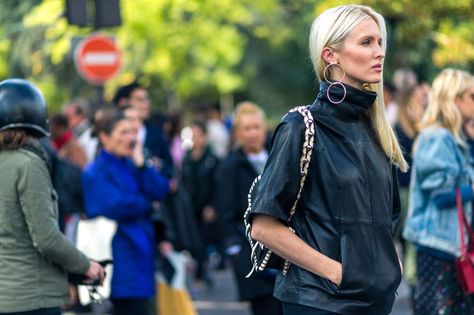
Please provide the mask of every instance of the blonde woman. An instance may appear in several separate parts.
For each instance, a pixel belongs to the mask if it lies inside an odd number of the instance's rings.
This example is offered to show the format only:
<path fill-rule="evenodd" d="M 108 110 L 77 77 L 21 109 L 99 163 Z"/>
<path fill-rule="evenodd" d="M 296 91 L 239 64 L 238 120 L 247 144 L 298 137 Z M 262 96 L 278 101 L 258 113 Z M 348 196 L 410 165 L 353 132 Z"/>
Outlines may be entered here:
<path fill-rule="evenodd" d="M 385 115 L 381 82 L 386 43 L 385 23 L 383 17 L 366 6 L 348 5 L 332 8 L 322 13 L 312 24 L 309 46 L 315 71 L 321 84 L 317 99 L 309 108 L 315 120 L 315 148 L 303 191 L 291 224 L 297 234 L 292 233 L 284 224 L 299 187 L 299 164 L 305 126 L 298 113 L 287 115 L 277 128 L 269 158 L 264 171 L 253 209 L 252 236 L 292 263 L 286 275 L 278 274 L 274 295 L 282 301 L 284 314 L 389 314 L 394 303 L 395 293 L 401 279 L 401 268 L 392 239 L 399 214 L 399 205 L 396 166 L 405 171 L 407 166 L 393 131 Z"/>
<path fill-rule="evenodd" d="M 461 189 L 466 218 L 471 222 L 473 213 L 471 203 L 473 199 L 472 175 L 473 171 L 469 162 L 469 151 L 461 131 L 463 120 L 474 119 L 474 78 L 467 72 L 447 68 L 439 74 L 433 83 L 426 111 L 422 120 L 422 130 L 415 143 L 415 152 L 413 161 L 412 180 L 410 188 L 410 210 L 404 230 L 404 237 L 417 245 L 417 285 L 415 295 L 415 314 L 451 314 L 462 315 L 473 314 L 474 310 L 472 298 L 464 296 L 456 281 L 454 260 L 460 253 L 460 242 L 455 195 L 455 186 Z"/>
<path fill-rule="evenodd" d="M 238 148 L 230 153 L 227 159 L 221 163 L 216 172 L 215 206 L 221 229 L 223 245 L 233 264 L 233 269 L 238 288 L 240 300 L 250 301 L 252 315 L 264 315 L 269 314 L 276 315 L 281 314 L 281 305 L 272 295 L 276 275 L 269 273 L 263 273 L 251 278 L 244 278 L 251 269 L 250 254 L 250 246 L 244 235 L 243 215 L 247 206 L 247 195 L 254 178 L 261 173 L 268 158 L 268 153 L 265 147 L 266 133 L 265 115 L 262 109 L 255 104 L 248 102 L 243 102 L 237 106 L 235 116 L 233 129 Z"/>

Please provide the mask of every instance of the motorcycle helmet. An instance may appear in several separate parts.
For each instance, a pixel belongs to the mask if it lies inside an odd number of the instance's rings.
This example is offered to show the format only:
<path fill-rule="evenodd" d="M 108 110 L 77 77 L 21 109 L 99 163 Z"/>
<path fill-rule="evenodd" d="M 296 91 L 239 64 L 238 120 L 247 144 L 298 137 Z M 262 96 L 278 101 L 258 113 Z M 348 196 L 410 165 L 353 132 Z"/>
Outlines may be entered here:
<path fill-rule="evenodd" d="M 0 131 L 11 129 L 23 129 L 29 134 L 38 137 L 49 136 L 49 124 L 46 104 L 43 96 L 40 90 L 32 84 L 26 80 L 16 79 L 8 79 L 0 82 Z"/>

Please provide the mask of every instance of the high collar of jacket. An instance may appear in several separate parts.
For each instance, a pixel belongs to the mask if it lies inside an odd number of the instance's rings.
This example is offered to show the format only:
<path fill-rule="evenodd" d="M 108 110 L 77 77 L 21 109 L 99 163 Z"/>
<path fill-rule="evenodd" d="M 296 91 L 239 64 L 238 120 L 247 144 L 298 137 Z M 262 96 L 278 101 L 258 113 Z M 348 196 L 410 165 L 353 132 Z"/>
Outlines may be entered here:
<path fill-rule="evenodd" d="M 24 149 L 34 153 L 35 154 L 45 161 L 49 168 L 50 167 L 51 167 L 50 163 L 50 159 L 47 152 L 38 139 L 32 137 L 28 137 L 25 143 L 22 147 L 22 149 Z"/>
<path fill-rule="evenodd" d="M 130 166 L 131 163 L 133 163 L 129 158 L 121 157 L 119 157 L 109 152 L 102 148 L 99 154 L 99 159 L 110 165 L 125 165 Z"/>
<path fill-rule="evenodd" d="M 317 98 L 320 100 L 321 107 L 326 111 L 344 121 L 355 121 L 359 120 L 366 110 L 372 106 L 377 96 L 376 92 L 361 90 L 349 85 L 345 84 L 346 94 L 341 84 L 335 84 L 331 85 L 327 82 L 322 82 L 320 85 L 320 92 Z M 341 103 L 337 104 L 332 103 L 328 98 L 328 93 L 330 98 L 330 99 L 337 102 L 344 98 L 344 99 Z"/>

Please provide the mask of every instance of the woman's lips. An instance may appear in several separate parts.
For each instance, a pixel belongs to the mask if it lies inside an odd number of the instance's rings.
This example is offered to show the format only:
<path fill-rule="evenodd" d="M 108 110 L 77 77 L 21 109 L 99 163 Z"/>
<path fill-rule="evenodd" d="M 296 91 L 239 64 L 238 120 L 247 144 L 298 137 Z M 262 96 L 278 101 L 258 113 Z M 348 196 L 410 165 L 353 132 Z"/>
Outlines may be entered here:
<path fill-rule="evenodd" d="M 378 65 L 374 65 L 372 68 L 376 70 L 382 71 L 382 65 L 380 64 L 376 64 Z"/>

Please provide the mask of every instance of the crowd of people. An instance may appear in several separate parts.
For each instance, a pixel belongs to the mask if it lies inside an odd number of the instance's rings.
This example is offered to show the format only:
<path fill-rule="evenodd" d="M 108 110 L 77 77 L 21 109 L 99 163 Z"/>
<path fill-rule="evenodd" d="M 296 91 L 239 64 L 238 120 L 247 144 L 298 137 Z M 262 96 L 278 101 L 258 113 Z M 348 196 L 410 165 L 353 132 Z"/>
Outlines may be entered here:
<path fill-rule="evenodd" d="M 83 99 L 72 99 L 57 113 L 48 115 L 42 92 L 25 80 L 11 79 L 0 82 L 0 170 L 4 179 L 0 191 L 0 314 L 60 314 L 62 309 L 78 309 L 76 285 L 67 283 L 66 273 L 85 275 L 86 281 L 104 281 L 104 268 L 76 248 L 79 221 L 103 217 L 115 223 L 113 237 L 107 245 L 112 254 L 113 266 L 109 297 L 115 314 L 154 314 L 157 277 L 171 252 L 187 251 L 193 259 L 193 272 L 188 282 L 190 292 L 195 295 L 213 286 L 213 269 L 230 267 L 234 273 L 240 300 L 249 301 L 253 314 L 390 314 L 403 273 L 409 284 L 414 315 L 455 314 L 474 314 L 473 296 L 464 294 L 454 264 L 461 253 L 458 208 L 462 207 L 468 223 L 473 225 L 474 175 L 474 77 L 466 71 L 444 68 L 431 84 L 419 82 L 413 69 L 398 69 L 391 80 L 381 81 L 386 45 L 385 23 L 382 16 L 368 7 L 352 5 L 328 9 L 312 23 L 310 38 L 310 54 L 320 86 L 315 102 L 307 107 L 314 119 L 314 150 L 300 196 L 301 152 L 305 125 L 297 113 L 286 114 L 274 132 L 269 132 L 264 111 L 259 105 L 248 101 L 236 104 L 231 126 L 225 124 L 218 104 L 210 104 L 190 117 L 153 111 L 148 89 L 137 82 L 118 88 L 111 103 L 93 107 Z M 243 220 L 253 179 L 262 174 L 251 215 L 252 237 L 292 263 L 286 273 L 266 269 L 246 277 L 253 268 Z M 298 197 L 299 203 L 291 223 L 294 233 L 286 226 L 291 206 Z"/>
<path fill-rule="evenodd" d="M 158 112 L 151 112 L 151 101 L 146 88 L 135 82 L 118 89 L 112 104 L 107 104 L 92 113 L 90 106 L 84 100 L 76 99 L 66 104 L 62 112 L 51 117 L 51 143 L 58 157 L 81 169 L 81 181 L 74 183 L 82 188 L 82 209 L 73 206 L 64 208 L 64 229 L 72 241 L 82 236 L 77 234 L 78 221 L 85 218 L 90 219 L 102 216 L 117 223 L 116 231 L 111 243 L 113 263 L 110 298 L 115 314 L 150 314 L 154 309 L 155 285 L 155 276 L 167 255 L 173 251 L 188 251 L 194 260 L 194 271 L 189 281 L 191 293 L 197 295 L 212 283 L 208 258 L 212 256 L 219 259 L 215 264 L 224 265 L 220 230 L 215 207 L 216 171 L 223 156 L 227 155 L 230 145 L 230 132 L 214 114 L 219 108 L 211 104 L 206 112 L 193 119 L 187 128 L 192 132 L 181 138 L 181 117 L 177 114 L 165 115 Z M 87 157 L 85 152 L 93 152 L 86 163 L 77 163 L 73 156 Z M 217 129 L 214 142 L 209 141 L 212 128 Z M 76 152 L 75 156 L 62 152 Z M 187 142 L 189 150 L 184 149 Z"/>

